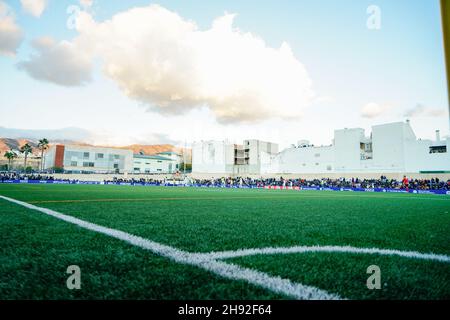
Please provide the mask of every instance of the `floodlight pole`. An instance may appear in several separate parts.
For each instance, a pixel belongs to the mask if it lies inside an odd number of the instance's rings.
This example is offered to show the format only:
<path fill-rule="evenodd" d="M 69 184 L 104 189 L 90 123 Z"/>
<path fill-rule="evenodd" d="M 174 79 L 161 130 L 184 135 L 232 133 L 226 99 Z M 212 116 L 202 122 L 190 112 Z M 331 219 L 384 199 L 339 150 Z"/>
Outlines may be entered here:
<path fill-rule="evenodd" d="M 441 4 L 442 23 L 444 43 L 444 47 L 446 60 L 447 82 L 448 103 L 449 113 L 449 121 L 450 119 L 450 0 L 440 0 Z"/>
<path fill-rule="evenodd" d="M 184 176 L 186 176 L 186 154 L 187 144 L 187 140 L 185 140 L 185 144 L 183 152 L 183 166 Z"/>

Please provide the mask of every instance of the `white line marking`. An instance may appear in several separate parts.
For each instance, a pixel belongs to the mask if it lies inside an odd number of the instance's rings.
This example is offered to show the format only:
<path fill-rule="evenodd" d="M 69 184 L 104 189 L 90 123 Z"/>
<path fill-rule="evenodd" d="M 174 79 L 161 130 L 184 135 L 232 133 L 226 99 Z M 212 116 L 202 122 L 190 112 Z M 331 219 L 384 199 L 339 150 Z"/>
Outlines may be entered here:
<path fill-rule="evenodd" d="M 197 254 L 184 251 L 130 234 L 125 232 L 114 229 L 101 226 L 45 208 L 39 207 L 20 201 L 0 195 L 0 198 L 32 210 L 35 210 L 48 215 L 86 229 L 100 233 L 129 243 L 133 245 L 150 251 L 179 263 L 198 267 L 228 279 L 237 280 L 244 280 L 251 284 L 259 286 L 280 294 L 283 294 L 298 299 L 323 300 L 334 300 L 341 299 L 339 295 L 330 293 L 312 286 L 308 286 L 278 277 L 271 276 L 265 273 L 245 268 L 240 267 L 236 265 L 219 261 Z"/>
<path fill-rule="evenodd" d="M 292 247 L 285 247 L 273 248 L 273 247 L 257 249 L 242 249 L 234 251 L 228 251 L 205 253 L 200 255 L 206 258 L 217 259 L 227 259 L 239 257 L 258 255 L 292 254 L 299 253 L 312 253 L 316 252 L 335 253 L 373 254 L 378 255 L 398 256 L 406 258 L 410 258 L 428 260 L 432 260 L 446 263 L 450 263 L 450 256 L 431 253 L 425 254 L 413 251 L 404 251 L 387 249 L 369 248 L 359 248 L 348 246 L 296 246 Z"/>

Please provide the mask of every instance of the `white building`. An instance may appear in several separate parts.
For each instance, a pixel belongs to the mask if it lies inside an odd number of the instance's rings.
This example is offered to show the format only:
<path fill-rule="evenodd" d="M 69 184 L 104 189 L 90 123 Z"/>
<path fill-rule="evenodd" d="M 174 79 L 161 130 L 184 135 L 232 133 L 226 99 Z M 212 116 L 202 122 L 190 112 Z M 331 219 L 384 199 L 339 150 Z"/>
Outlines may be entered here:
<path fill-rule="evenodd" d="M 114 148 L 109 148 L 89 146 L 71 145 L 55 145 L 48 150 L 45 156 L 45 168 L 48 169 L 58 168 L 62 169 L 66 172 L 79 173 L 174 173 L 179 171 L 181 155 L 173 152 L 164 152 L 157 155 L 148 156 L 139 154 L 133 155 L 133 151 Z"/>
<path fill-rule="evenodd" d="M 194 144 L 193 151 L 193 173 L 210 173 L 233 174 L 245 173 L 256 174 L 315 174 L 338 173 L 437 173 L 450 172 L 450 137 L 442 140 L 438 130 L 434 141 L 417 139 L 408 121 L 373 126 L 371 135 L 366 136 L 365 130 L 360 128 L 335 130 L 333 144 L 327 146 L 315 147 L 305 140 L 299 141 L 298 145 L 284 150 L 278 153 L 276 144 L 269 144 L 255 140 L 246 141 L 243 146 L 235 146 L 222 142 L 203 142 Z"/>
<path fill-rule="evenodd" d="M 45 156 L 45 169 L 57 168 L 61 168 L 68 172 L 81 173 L 130 173 L 132 169 L 133 159 L 133 152 L 130 150 L 125 150 L 113 148 L 107 148 L 87 146 L 71 145 L 55 145 L 49 149 Z"/>
<path fill-rule="evenodd" d="M 192 169 L 193 173 L 207 173 L 240 174 L 257 174 L 270 168 L 272 163 L 272 159 L 278 152 L 278 145 L 273 143 L 256 140 L 245 140 L 242 146 L 223 141 L 210 141 L 194 143 L 192 147 Z"/>
<path fill-rule="evenodd" d="M 179 171 L 179 167 L 180 163 L 176 153 L 169 154 L 173 157 L 165 157 L 161 155 L 169 153 L 159 153 L 161 154 L 151 156 L 141 155 L 134 155 L 133 162 L 133 173 L 143 173 L 148 174 L 155 173 L 159 173 L 163 174 L 168 173 L 174 173 Z"/>

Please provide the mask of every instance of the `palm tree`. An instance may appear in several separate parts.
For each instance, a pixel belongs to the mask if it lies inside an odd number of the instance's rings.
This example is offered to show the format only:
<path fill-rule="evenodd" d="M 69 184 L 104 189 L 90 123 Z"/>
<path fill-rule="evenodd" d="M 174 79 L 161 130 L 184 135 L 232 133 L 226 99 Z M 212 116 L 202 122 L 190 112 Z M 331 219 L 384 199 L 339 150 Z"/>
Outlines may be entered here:
<path fill-rule="evenodd" d="M 27 162 L 28 154 L 32 153 L 32 147 L 27 143 L 20 148 L 20 152 L 24 154 L 24 169 L 26 172 L 27 168 Z"/>
<path fill-rule="evenodd" d="M 48 147 L 49 142 L 46 138 L 42 138 L 44 139 L 39 140 L 38 145 L 39 150 L 41 150 L 41 162 L 40 167 L 41 165 L 41 170 L 44 170 L 44 153 L 45 151 Z"/>
<path fill-rule="evenodd" d="M 17 158 L 17 154 L 12 150 L 5 152 L 4 157 L 8 159 L 8 171 L 12 170 L 11 169 L 11 164 L 13 159 L 16 158 Z"/>

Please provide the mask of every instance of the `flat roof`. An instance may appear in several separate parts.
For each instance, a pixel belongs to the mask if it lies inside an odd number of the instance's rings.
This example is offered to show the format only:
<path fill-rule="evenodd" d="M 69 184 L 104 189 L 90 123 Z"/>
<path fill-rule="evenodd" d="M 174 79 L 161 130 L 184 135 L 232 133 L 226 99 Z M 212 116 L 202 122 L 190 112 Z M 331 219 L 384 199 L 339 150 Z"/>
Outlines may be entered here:
<path fill-rule="evenodd" d="M 179 153 L 171 151 L 168 151 L 164 152 L 156 153 L 159 155 L 171 155 L 173 154 L 180 155 Z"/>
<path fill-rule="evenodd" d="M 173 161 L 172 159 L 165 157 L 164 157 L 157 155 L 144 155 L 134 154 L 133 158 L 142 159 L 158 160 L 162 160 Z"/>

